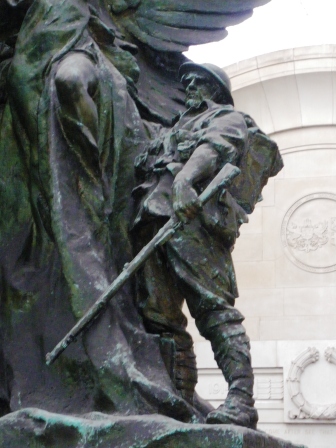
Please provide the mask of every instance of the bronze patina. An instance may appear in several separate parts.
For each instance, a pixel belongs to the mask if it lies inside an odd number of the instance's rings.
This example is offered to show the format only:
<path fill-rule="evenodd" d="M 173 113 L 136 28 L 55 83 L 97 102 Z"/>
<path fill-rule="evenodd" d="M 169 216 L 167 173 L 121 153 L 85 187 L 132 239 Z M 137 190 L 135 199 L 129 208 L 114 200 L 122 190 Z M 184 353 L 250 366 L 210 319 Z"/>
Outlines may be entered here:
<path fill-rule="evenodd" d="M 0 0 L 0 417 L 0 446 L 48 446 L 164 446 L 163 437 L 179 446 L 240 446 L 244 437 L 256 437 L 248 432 L 228 433 L 224 427 L 204 438 L 198 431 L 203 423 L 231 423 L 255 429 L 257 418 L 252 396 L 253 381 L 248 338 L 242 325 L 243 316 L 233 305 L 238 292 L 230 253 L 241 225 L 252 211 L 268 178 L 281 170 L 282 162 L 275 143 L 263 134 L 251 117 L 234 110 L 228 77 L 217 66 L 192 64 L 182 53 L 190 46 L 224 38 L 227 27 L 243 21 L 268 0 Z M 217 411 L 194 392 L 197 374 L 192 340 L 186 329 L 186 319 L 181 310 L 185 298 L 201 334 L 210 339 L 217 362 L 229 384 L 229 397 Z M 83 334 L 52 365 L 45 364 L 45 357 L 97 301 L 134 258 L 171 218 L 175 227 L 137 267 L 137 274 L 123 283 Z M 202 201 L 212 181 L 231 166 L 238 176 L 219 188 L 207 202 Z M 123 429 L 123 437 L 113 429 L 115 424 Z"/>

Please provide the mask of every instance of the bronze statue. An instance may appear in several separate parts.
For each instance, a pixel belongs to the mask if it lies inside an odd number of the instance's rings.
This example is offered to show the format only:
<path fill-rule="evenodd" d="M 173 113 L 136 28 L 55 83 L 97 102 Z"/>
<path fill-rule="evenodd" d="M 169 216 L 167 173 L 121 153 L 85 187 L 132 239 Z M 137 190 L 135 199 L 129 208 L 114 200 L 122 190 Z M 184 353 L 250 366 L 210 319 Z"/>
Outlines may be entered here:
<path fill-rule="evenodd" d="M 225 27 L 239 22 L 251 15 L 253 7 L 268 2 L 264 0 L 233 1 L 87 0 L 0 0 L 0 192 L 2 204 L 0 225 L 0 416 L 26 408 L 36 407 L 61 414 L 75 414 L 97 411 L 107 414 L 128 415 L 160 414 L 184 422 L 233 423 L 255 429 L 257 418 L 252 396 L 253 379 L 250 361 L 248 338 L 242 325 L 243 317 L 234 306 L 237 290 L 230 252 L 247 213 L 252 211 L 268 178 L 282 167 L 275 144 L 263 134 L 250 117 L 234 110 L 228 77 L 218 67 L 189 63 L 181 53 L 191 44 L 202 43 L 225 37 Z M 45 356 L 96 300 L 139 250 L 171 216 L 177 216 L 185 225 L 146 262 L 136 280 L 126 283 L 86 333 L 51 366 L 45 366 Z M 192 343 L 181 308 L 184 297 L 196 321 L 200 332 L 211 341 L 218 364 L 230 386 L 229 399 L 216 411 L 194 392 L 197 375 Z M 237 165 L 242 172 L 232 184 L 214 196 L 202 209 L 199 195 L 227 162 Z M 248 161 L 257 159 L 261 168 L 251 173 Z M 178 111 L 183 111 L 173 125 L 172 118 Z M 181 84 L 180 77 L 186 89 L 186 102 Z"/>
<path fill-rule="evenodd" d="M 193 403 L 194 389 L 197 379 L 197 372 L 191 337 L 186 330 L 187 321 L 182 312 L 184 298 L 201 334 L 210 341 L 217 363 L 229 385 L 228 397 L 220 408 L 209 413 L 206 422 L 211 423 L 232 423 L 256 429 L 258 417 L 253 405 L 253 377 L 249 349 L 249 340 L 242 325 L 243 316 L 233 305 L 238 294 L 231 254 L 241 224 L 247 221 L 246 208 L 227 188 L 201 208 L 197 197 L 222 166 L 228 163 L 239 165 L 250 149 L 249 128 L 256 126 L 248 116 L 234 110 L 229 79 L 224 71 L 210 64 L 199 65 L 188 62 L 181 66 L 180 75 L 186 90 L 186 112 L 180 115 L 172 129 L 163 132 L 138 159 L 137 170 L 141 184 L 132 192 L 138 197 L 139 209 L 135 222 L 134 238 L 141 242 L 150 239 L 164 221 L 174 213 L 186 224 L 183 230 L 178 232 L 146 262 L 139 285 L 139 304 L 146 328 L 150 332 L 159 334 L 166 339 L 169 334 L 175 345 L 175 365 L 174 370 L 176 387 L 189 402 Z M 282 167 L 280 155 L 270 140 L 268 146 L 269 157 L 264 166 L 268 165 L 271 175 L 275 175 Z M 255 174 L 252 166 L 248 173 L 243 170 L 241 177 Z"/>

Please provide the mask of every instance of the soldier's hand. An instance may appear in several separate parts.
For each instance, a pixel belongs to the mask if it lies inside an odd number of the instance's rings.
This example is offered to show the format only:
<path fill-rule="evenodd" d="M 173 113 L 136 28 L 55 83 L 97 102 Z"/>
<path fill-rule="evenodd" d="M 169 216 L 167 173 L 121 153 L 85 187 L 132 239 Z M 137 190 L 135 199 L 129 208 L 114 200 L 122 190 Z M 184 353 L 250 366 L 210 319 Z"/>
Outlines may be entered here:
<path fill-rule="evenodd" d="M 175 179 L 173 186 L 173 209 L 179 220 L 185 223 L 196 217 L 196 216 L 200 211 L 202 207 L 197 194 L 195 190 L 189 182 L 183 179 L 181 180 Z"/>

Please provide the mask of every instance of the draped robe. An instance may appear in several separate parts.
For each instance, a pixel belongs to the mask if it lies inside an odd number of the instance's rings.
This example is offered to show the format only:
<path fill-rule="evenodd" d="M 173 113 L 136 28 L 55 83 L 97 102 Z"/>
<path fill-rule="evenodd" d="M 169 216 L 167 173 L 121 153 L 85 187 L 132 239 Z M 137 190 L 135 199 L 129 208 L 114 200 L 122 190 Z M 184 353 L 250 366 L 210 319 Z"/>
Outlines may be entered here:
<path fill-rule="evenodd" d="M 15 47 L 15 55 L 6 70 L 6 100 L 0 112 L 0 193 L 1 201 L 0 232 L 0 368 L 0 400 L 9 405 L 11 412 L 26 407 L 38 407 L 59 413 L 80 413 L 95 410 L 112 413 L 133 414 L 160 413 L 185 421 L 202 420 L 201 413 L 183 401 L 174 387 L 161 358 L 158 338 L 145 332 L 133 300 L 133 286 L 131 282 L 117 294 L 102 317 L 50 367 L 45 366 L 45 356 L 117 275 L 132 255 L 128 232 L 131 209 L 131 191 L 133 187 L 133 161 L 147 139 L 137 108 L 128 93 L 125 79 L 94 37 L 90 28 L 91 13 L 86 0 L 34 0 L 24 20 Z M 98 152 L 87 155 L 79 145 L 69 143 L 69 129 L 64 128 L 55 89 L 55 75 L 59 63 L 70 54 L 83 51 L 94 62 L 99 82 L 99 91 L 96 100 L 99 119 Z M 81 124 L 74 123 L 74 133 Z"/>

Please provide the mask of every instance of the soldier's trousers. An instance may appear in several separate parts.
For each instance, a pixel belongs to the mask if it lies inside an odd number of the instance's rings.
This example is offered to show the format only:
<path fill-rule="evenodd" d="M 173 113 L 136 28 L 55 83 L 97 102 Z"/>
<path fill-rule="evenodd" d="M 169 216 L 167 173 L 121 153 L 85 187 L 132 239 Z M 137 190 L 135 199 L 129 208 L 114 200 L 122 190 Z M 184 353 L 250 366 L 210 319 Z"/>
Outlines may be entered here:
<path fill-rule="evenodd" d="M 139 276 L 139 306 L 148 332 L 160 334 L 172 334 L 176 343 L 177 359 L 177 374 L 176 385 L 178 389 L 186 387 L 191 391 L 198 379 L 192 373 L 192 365 L 196 369 L 193 352 L 193 343 L 190 335 L 186 330 L 187 320 L 182 311 L 182 307 L 185 299 L 201 335 L 210 340 L 217 362 L 222 369 L 223 359 L 233 358 L 236 362 L 250 365 L 249 340 L 242 325 L 244 317 L 234 306 L 236 291 L 235 275 L 230 251 L 201 225 L 198 218 L 186 226 L 183 231 L 178 231 L 171 240 L 157 250 L 146 263 Z M 150 240 L 164 222 L 157 221 L 143 227 L 137 237 L 143 242 Z"/>

